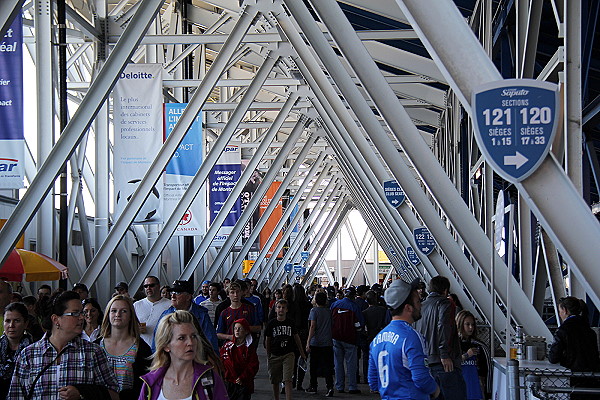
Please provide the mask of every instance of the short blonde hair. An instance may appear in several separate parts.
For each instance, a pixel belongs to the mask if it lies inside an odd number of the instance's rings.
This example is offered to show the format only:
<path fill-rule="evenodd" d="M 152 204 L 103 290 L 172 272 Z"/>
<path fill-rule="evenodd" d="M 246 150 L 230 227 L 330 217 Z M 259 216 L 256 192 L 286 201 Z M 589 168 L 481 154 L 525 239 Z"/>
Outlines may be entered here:
<path fill-rule="evenodd" d="M 155 370 L 164 366 L 170 365 L 170 354 L 165 350 L 173 338 L 173 330 L 175 325 L 188 324 L 194 327 L 197 337 L 198 346 L 195 354 L 194 361 L 198 363 L 205 364 L 206 362 L 202 357 L 204 350 L 201 338 L 193 315 L 187 311 L 181 310 L 176 310 L 176 311 L 163 317 L 160 321 L 156 330 L 155 341 L 156 350 L 152 357 L 153 358 L 150 370 Z"/>
<path fill-rule="evenodd" d="M 108 303 L 105 309 L 104 317 L 102 322 L 101 329 L 101 333 L 102 337 L 107 338 L 111 336 L 112 328 L 110 321 L 110 309 L 113 304 L 117 301 L 124 301 L 127 305 L 128 310 L 131 315 L 128 328 L 128 334 L 136 339 L 136 343 L 139 343 L 140 334 L 139 321 L 136 314 L 133 306 L 133 302 L 130 297 L 122 295 L 115 295 Z"/>

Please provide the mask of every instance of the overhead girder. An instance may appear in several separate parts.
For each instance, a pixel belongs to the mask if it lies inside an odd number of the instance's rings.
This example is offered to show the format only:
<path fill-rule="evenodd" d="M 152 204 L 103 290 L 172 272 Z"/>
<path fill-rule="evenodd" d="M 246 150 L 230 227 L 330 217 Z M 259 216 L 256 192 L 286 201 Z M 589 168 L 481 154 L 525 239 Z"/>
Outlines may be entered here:
<path fill-rule="evenodd" d="M 410 159 L 428 189 L 460 235 L 470 252 L 489 277 L 491 272 L 490 261 L 492 257 L 488 239 L 466 206 L 462 199 L 430 150 L 420 138 L 416 129 L 399 103 L 396 96 L 382 76 L 375 63 L 365 48 L 357 39 L 352 28 L 335 1 L 324 0 L 313 4 L 322 21 L 327 25 L 340 49 L 376 104 L 379 111 L 387 122 L 402 148 Z M 320 35 L 306 19 L 307 7 L 285 0 L 287 5 L 330 73 L 349 101 L 357 101 L 350 93 L 356 86 L 346 84 L 344 72 L 335 69 L 334 59 L 330 53 L 331 48 L 323 48 Z M 496 271 L 496 278 L 504 282 L 509 281 L 509 294 L 506 287 L 496 287 L 501 299 L 505 302 L 509 296 L 521 299 L 525 305 L 516 310 L 514 316 L 518 323 L 524 324 L 527 320 L 530 330 L 541 336 L 550 337 L 550 332 L 526 298 L 512 275 L 508 274 L 507 268 L 499 267 Z M 431 227 L 440 223 L 439 216 L 432 217 L 435 221 L 426 220 L 420 209 L 418 210 L 439 244 L 448 233 L 446 228 L 438 230 Z M 388 150 L 374 130 L 368 129 L 369 136 L 382 154 Z M 458 271 L 462 278 L 472 275 L 472 280 L 482 282 L 470 266 L 468 270 Z M 421 205 L 414 201 L 411 192 L 405 188 L 407 194 L 417 209 Z M 395 165 L 384 155 L 389 168 L 396 173 Z M 464 264 L 452 262 L 455 269 L 464 268 Z M 503 265 L 502 259 L 496 257 L 497 265 Z M 356 112 L 361 104 L 353 106 Z M 404 188 L 402 179 L 397 179 Z M 477 282 L 469 282 L 469 287 Z M 447 246 L 442 245 L 445 251 Z"/>
<path fill-rule="evenodd" d="M 345 94 L 346 99 L 357 103 L 353 106 L 354 112 L 362 112 L 361 124 L 365 126 L 370 137 L 392 172 L 442 248 L 467 285 L 478 302 L 485 315 L 490 318 L 489 304 L 484 300 L 489 298 L 489 291 L 471 266 L 463 251 L 457 247 L 454 239 L 440 219 L 439 215 L 425 195 L 420 185 L 414 179 L 413 174 L 408 167 L 401 162 L 393 145 L 387 140 L 383 145 L 383 140 L 387 139 L 387 134 L 374 135 L 381 129 L 379 124 L 373 123 L 371 112 L 366 110 L 359 95 Z M 300 56 L 303 62 L 310 63 L 310 68 L 302 72 L 315 92 L 322 90 L 332 94 L 326 95 L 328 103 L 335 107 L 339 103 L 339 99 L 323 75 L 321 69 L 310 60 L 310 52 L 303 50 L 304 42 L 297 37 L 297 31 L 285 20 L 283 15 L 279 14 L 277 18 L 284 32 Z M 531 308 L 530 312 L 525 307 L 516 311 L 528 313 L 521 320 L 536 320 L 538 333 L 545 337 L 549 334 L 539 315 Z M 337 84 L 350 91 L 357 89 L 354 84 L 345 84 L 343 77 L 347 78 L 338 67 L 328 65 L 328 70 L 332 77 L 342 79 Z M 324 53 L 331 51 L 330 47 L 325 48 L 318 34 L 308 37 L 313 47 L 320 46 L 315 51 Z M 347 132 L 353 132 L 356 128 L 355 123 L 349 121 L 343 125 Z M 428 148 L 427 153 L 423 155 L 429 162 L 438 165 Z M 345 116 L 339 106 L 335 113 L 344 121 Z M 362 134 L 358 134 L 352 137 L 356 141 L 366 141 Z M 329 62 L 339 61 L 335 54 L 331 54 L 327 57 Z M 293 14 L 298 4 L 286 4 Z M 303 13 L 295 16 L 301 20 L 305 17 Z M 311 32 L 304 27 L 303 32 L 308 36 Z M 321 79 L 317 82 L 311 83 L 311 79 Z M 411 128 L 406 129 L 416 129 L 411 123 Z M 448 180 L 447 175 L 442 178 Z M 308 24 L 310 21 L 302 20 Z M 456 191 L 452 186 L 452 191 Z"/>
<path fill-rule="evenodd" d="M 600 225 L 570 180 L 551 153 L 546 158 L 537 169 L 529 177 L 515 185 L 561 253 L 568 261 L 569 266 L 596 306 L 600 307 L 600 276 L 590 269 L 600 257 L 600 248 L 596 245 L 600 239 Z M 471 95 L 476 87 L 484 83 L 502 79 L 496 68 L 481 47 L 477 39 L 461 17 L 454 4 L 446 0 L 432 2 L 428 0 L 422 1 L 405 0 L 398 4 L 410 20 L 414 29 L 419 33 L 421 40 L 443 72 L 466 110 L 471 113 Z M 574 234 L 570 228 L 575 224 L 578 228 L 578 234 Z"/>
<path fill-rule="evenodd" d="M 154 246 L 149 252 L 131 281 L 132 287 L 138 287 L 141 283 L 152 266 L 167 245 L 168 241 L 181 218 L 192 202 L 182 198 L 169 220 L 165 225 Z M 298 101 L 298 96 L 292 94 L 284 104 L 279 114 L 269 130 L 268 136 L 263 141 L 234 189 L 238 195 L 260 161 L 284 120 L 287 118 L 293 106 Z M 219 228 L 231 208 L 235 194 L 232 192 L 223 206 L 212 226 L 204 236 L 201 243 L 188 263 L 190 265 L 198 264 L 199 260 L 195 258 L 196 254 L 203 256 L 216 232 L 209 233 Z M 223 132 L 217 141 L 221 140 L 226 145 L 239 124 L 240 117 L 245 113 L 244 104 L 240 103 L 240 108 L 236 116 L 232 115 L 228 123 L 229 130 Z M 200 169 L 186 192 L 192 190 L 195 196 L 202 186 L 213 165 L 201 173 Z M 219 155 L 223 146 L 215 143 L 211 152 L 216 148 Z M 301 129 L 294 129 L 293 136 L 297 139 L 301 133 Z M 289 148 L 280 150 L 280 154 L 289 152 Z M 183 273 L 189 273 L 189 268 L 185 268 Z M 252 92 L 248 92 L 249 100 L 251 100 Z M 256 81 L 256 86 L 260 85 L 260 81 Z M 217 158 L 212 157 L 216 163 Z M 210 161 L 205 160 L 203 164 Z"/>
<path fill-rule="evenodd" d="M 261 184 L 257 190 L 224 244 L 206 274 L 206 279 L 212 280 L 217 271 L 221 269 L 226 258 L 234 244 L 238 239 L 242 232 L 243 227 L 248 223 L 277 174 L 278 167 L 278 163 L 274 162 L 273 167 L 269 169 Z M 317 138 L 314 134 L 305 143 L 305 145 L 289 170 L 273 197 L 271 201 L 274 205 L 278 203 L 285 190 L 290 184 Z M 303 182 L 295 193 L 303 193 L 314 175 L 321 166 L 327 153 L 322 152 L 315 160 L 304 177 Z M 252 239 L 252 232 L 250 237 L 239 252 L 238 257 L 230 267 L 224 276 L 228 276 L 232 270 L 237 269 L 238 263 L 241 264 L 241 257 L 248 253 L 252 243 L 254 242 L 260 230 L 256 230 L 256 233 Z M 268 211 L 268 206 L 263 215 L 271 215 L 272 210 Z"/>
<path fill-rule="evenodd" d="M 254 167 L 249 164 L 244 171 L 246 180 L 240 178 L 216 217 L 211 226 L 205 235 L 200 246 L 196 250 L 181 274 L 180 279 L 189 279 L 194 269 L 199 263 L 200 259 L 208 248 L 210 243 L 225 219 L 234 203 L 239 197 L 246 183 L 254 171 Z M 305 127 L 304 121 L 298 121 L 286 143 L 293 143 L 299 139 Z M 282 165 L 285 157 L 291 151 L 293 146 L 285 146 L 280 151 L 281 156 L 273 166 L 275 169 L 277 164 Z M 272 136 L 275 136 L 276 131 L 275 129 Z M 258 149 L 256 153 L 261 153 Z"/>
<path fill-rule="evenodd" d="M 155 159 L 119 218 L 114 225 L 102 247 L 98 250 L 95 257 L 82 278 L 82 282 L 90 285 L 94 282 L 104 267 L 117 243 L 121 240 L 127 229 L 135 217 L 169 161 L 177 149 L 185 134 L 195 119 L 198 113 L 209 97 L 216 82 L 222 74 L 236 50 L 241 40 L 252 24 L 259 11 L 254 7 L 247 7 L 240 17 L 228 40 L 208 71 L 202 83 L 192 97 L 170 135 L 165 141 Z M 268 56 L 261 70 L 263 77 L 257 78 L 257 82 L 261 82 L 265 79 L 275 63 L 275 59 Z M 210 152 L 202 165 L 201 170 L 208 163 L 215 163 L 211 160 L 218 158 L 219 154 Z"/>
<path fill-rule="evenodd" d="M 342 192 L 342 184 L 340 180 L 340 176 L 330 176 L 330 180 L 323 195 L 319 199 L 305 220 L 289 250 L 284 256 L 279 265 L 274 271 L 272 275 L 276 276 L 284 272 L 284 266 L 292 256 L 297 256 L 306 245 L 318 225 L 323 228 L 323 224 L 318 224 L 322 219 L 327 220 L 327 216 L 328 203 L 332 202 L 334 198 L 339 196 Z M 265 278 L 268 271 L 272 268 L 275 261 L 275 257 L 271 257 L 265 268 L 261 272 L 257 279 L 260 281 Z M 282 242 L 286 240 L 286 236 L 289 237 L 289 231 L 282 237 Z M 306 208 L 306 201 L 300 206 Z M 276 280 L 277 284 L 281 284 L 281 280 Z M 300 211 L 297 216 L 301 214 Z"/>

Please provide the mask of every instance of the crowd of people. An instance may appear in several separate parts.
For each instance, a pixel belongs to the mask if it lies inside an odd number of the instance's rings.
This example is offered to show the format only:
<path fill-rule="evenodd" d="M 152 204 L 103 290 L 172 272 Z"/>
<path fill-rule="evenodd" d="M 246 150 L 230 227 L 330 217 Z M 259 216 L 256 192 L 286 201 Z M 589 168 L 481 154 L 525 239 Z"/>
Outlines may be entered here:
<path fill-rule="evenodd" d="M 451 296 L 449 280 L 441 275 L 432 278 L 427 288 L 424 282 L 395 280 L 385 289 L 379 284 L 340 288 L 337 282 L 330 286 L 313 285 L 307 290 L 299 283 L 259 292 L 257 280 L 202 281 L 197 297 L 192 282 L 176 280 L 169 286 L 162 286 L 157 276 L 148 276 L 143 283 L 143 294 L 134 302 L 126 282 L 120 282 L 105 308 L 91 296 L 85 284 L 77 283 L 67 292 L 40 285 L 37 297 L 16 295 L 9 283 L 0 280 L 0 387 L 0 398 L 17 399 L 233 399 L 249 400 L 253 394 L 255 377 L 261 367 L 257 354 L 258 345 L 264 346 L 267 356 L 267 369 L 274 399 L 292 400 L 294 389 L 317 394 L 319 378 L 324 378 L 325 389 L 319 392 L 329 398 L 338 393 L 360 394 L 359 383 L 368 383 L 371 393 L 378 393 L 382 399 L 489 399 L 491 394 L 491 368 L 488 347 L 478 340 L 475 316 Z M 597 346 L 584 314 L 585 305 L 573 298 L 564 298 L 558 303 L 562 322 L 550 352 L 550 361 L 581 371 L 597 371 L 600 367 Z M 587 378 L 574 379 L 573 384 L 592 386 L 596 383 Z M 573 340 L 575 334 L 585 340 Z"/>

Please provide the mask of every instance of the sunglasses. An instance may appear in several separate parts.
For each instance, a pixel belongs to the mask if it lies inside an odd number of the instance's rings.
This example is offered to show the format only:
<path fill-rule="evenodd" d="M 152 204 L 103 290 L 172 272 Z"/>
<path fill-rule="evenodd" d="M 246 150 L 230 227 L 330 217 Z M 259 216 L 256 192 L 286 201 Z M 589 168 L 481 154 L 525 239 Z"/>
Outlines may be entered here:
<path fill-rule="evenodd" d="M 146 288 L 152 288 L 158 285 L 155 283 L 151 283 L 153 284 L 144 284 L 143 287 Z"/>
<path fill-rule="evenodd" d="M 64 316 L 69 316 L 78 317 L 83 315 L 85 313 L 82 311 L 78 311 L 76 312 L 66 312 L 61 315 Z"/>

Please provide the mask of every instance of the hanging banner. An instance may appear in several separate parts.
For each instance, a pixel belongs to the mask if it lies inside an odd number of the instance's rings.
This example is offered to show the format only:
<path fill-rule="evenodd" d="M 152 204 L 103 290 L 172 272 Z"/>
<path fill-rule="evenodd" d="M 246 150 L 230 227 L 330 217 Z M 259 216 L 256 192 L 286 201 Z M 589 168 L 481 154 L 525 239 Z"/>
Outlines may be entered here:
<path fill-rule="evenodd" d="M 164 179 L 164 213 L 166 219 L 170 216 L 202 164 L 202 148 L 203 138 L 201 113 L 199 113 L 192 124 L 166 168 Z M 205 234 L 205 198 L 202 194 L 206 192 L 202 189 L 182 218 L 174 233 L 175 236 L 191 236 Z M 164 103 L 164 125 L 165 139 L 170 135 L 188 103 Z"/>
<path fill-rule="evenodd" d="M 297 237 L 300 229 L 300 222 L 299 222 L 292 226 L 291 225 L 291 230 L 289 238 L 290 247 L 292 243 L 293 244 Z M 299 208 L 297 204 L 296 204 L 293 209 L 290 215 L 289 220 L 290 225 L 291 223 L 296 216 L 298 212 Z M 290 202 L 293 198 L 293 196 L 290 196 Z M 290 229 L 290 227 L 287 228 Z"/>
<path fill-rule="evenodd" d="M 209 176 L 210 187 L 209 198 L 210 223 L 212 224 L 239 179 L 241 175 L 241 151 L 239 143 L 231 143 L 224 150 Z M 220 228 L 217 234 L 213 239 L 211 246 L 215 247 L 219 247 L 224 244 L 233 228 L 239 219 L 241 212 L 241 200 L 238 198 Z"/>
<path fill-rule="evenodd" d="M 115 190 L 115 207 L 114 212 L 115 220 L 120 215 L 154 160 L 162 145 L 163 120 L 162 111 L 163 98 L 162 91 L 162 66 L 158 64 L 129 64 L 121 74 L 113 92 L 113 119 L 114 123 L 113 170 Z M 162 222 L 163 184 L 162 176 L 149 195 L 133 222 L 146 224 Z"/>
<path fill-rule="evenodd" d="M 264 248 L 269 238 L 273 233 L 275 228 L 283 214 L 282 202 L 280 200 L 266 222 L 260 233 L 260 249 Z M 260 204 L 260 212 L 261 217 L 271 202 L 274 196 L 282 183 L 278 181 L 274 181 L 271 185 Z M 272 257 L 274 249 L 275 249 L 282 237 L 282 233 L 281 231 L 277 233 L 277 237 L 270 249 L 266 252 L 266 257 Z M 277 256 L 278 259 L 284 256 L 281 251 Z"/>
<path fill-rule="evenodd" d="M 4 36 L 0 45 L 0 189 L 18 189 L 24 187 L 24 130 L 23 107 L 23 68 L 22 45 L 22 16 L 19 12 Z"/>
<path fill-rule="evenodd" d="M 241 211 L 244 212 L 250 201 L 263 179 L 263 173 L 256 169 L 246 184 L 240 196 L 241 200 Z M 260 216 L 258 207 L 256 209 L 252 216 L 244 227 L 241 234 L 242 244 L 245 244 L 257 223 Z M 251 246 L 249 251 L 259 251 L 259 243 L 258 237 Z M 242 174 L 250 160 L 242 160 Z"/>

